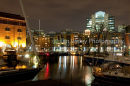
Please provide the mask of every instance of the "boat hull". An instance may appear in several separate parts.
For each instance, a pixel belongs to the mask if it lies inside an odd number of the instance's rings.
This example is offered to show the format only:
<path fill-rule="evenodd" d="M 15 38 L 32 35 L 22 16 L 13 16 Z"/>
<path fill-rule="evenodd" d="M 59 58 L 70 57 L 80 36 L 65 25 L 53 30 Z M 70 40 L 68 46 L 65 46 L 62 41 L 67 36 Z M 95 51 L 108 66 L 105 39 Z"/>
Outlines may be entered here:
<path fill-rule="evenodd" d="M 94 75 L 95 79 L 94 82 L 104 83 L 109 85 L 110 84 L 114 84 L 118 85 L 119 83 L 119 86 L 121 85 L 125 86 L 130 84 L 130 78 L 119 77 L 115 76 L 103 75 L 105 76 Z"/>
<path fill-rule="evenodd" d="M 0 83 L 6 83 L 11 82 L 15 82 L 27 80 L 33 79 L 36 75 L 41 69 L 39 68 L 37 69 L 24 69 L 16 71 L 7 72 L 0 74 Z"/>
<path fill-rule="evenodd" d="M 119 62 L 118 61 L 106 60 L 104 58 L 100 58 L 90 57 L 84 57 L 83 60 L 85 63 L 91 66 L 96 66 L 101 65 L 105 63 L 108 63 L 113 62 L 121 65 L 122 66 L 130 66 L 130 64 Z"/>

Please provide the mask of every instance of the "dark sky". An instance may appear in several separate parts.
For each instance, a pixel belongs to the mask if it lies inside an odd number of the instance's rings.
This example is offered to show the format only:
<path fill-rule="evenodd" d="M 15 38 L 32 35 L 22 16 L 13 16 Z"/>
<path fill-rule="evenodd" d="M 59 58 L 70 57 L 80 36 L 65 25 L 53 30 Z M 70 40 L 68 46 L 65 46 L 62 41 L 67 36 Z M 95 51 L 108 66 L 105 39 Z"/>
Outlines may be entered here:
<path fill-rule="evenodd" d="M 39 29 L 38 28 L 38 19 L 42 20 L 41 21 L 41 29 L 42 29 L 47 32 L 48 31 L 59 31 L 67 29 L 65 28 L 72 29 L 73 29 L 77 31 L 81 31 L 85 29 L 86 23 L 86 18 L 89 17 L 97 11 L 104 11 L 109 14 L 113 16 L 115 16 L 116 21 L 116 25 L 125 24 L 130 24 L 130 0 L 23 0 L 24 4 L 24 7 L 26 11 L 26 15 L 27 14 L 30 21 L 31 28 Z M 23 15 L 20 7 L 19 0 L 0 0 L 0 11 Z"/>

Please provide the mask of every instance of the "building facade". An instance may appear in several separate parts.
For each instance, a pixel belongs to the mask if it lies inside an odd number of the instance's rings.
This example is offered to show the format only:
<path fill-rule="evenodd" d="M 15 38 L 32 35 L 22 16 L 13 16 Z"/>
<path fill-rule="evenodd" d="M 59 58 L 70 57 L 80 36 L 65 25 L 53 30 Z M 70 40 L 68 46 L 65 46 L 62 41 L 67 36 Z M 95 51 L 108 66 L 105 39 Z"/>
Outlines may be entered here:
<path fill-rule="evenodd" d="M 92 31 L 92 32 L 96 31 L 100 31 L 101 25 L 103 25 L 103 27 L 107 29 L 109 31 L 114 31 L 115 27 L 115 18 L 112 16 L 111 16 L 108 14 L 102 11 L 99 11 L 97 12 L 90 17 L 92 18 L 88 18 L 87 21 L 86 29 L 88 29 Z"/>
<path fill-rule="evenodd" d="M 129 25 L 125 27 L 125 39 L 126 51 L 129 56 L 130 54 L 130 25 Z"/>
<path fill-rule="evenodd" d="M 67 31 L 63 31 L 59 33 L 49 34 L 48 35 L 50 36 L 51 50 L 53 52 L 67 52 L 74 53 L 82 51 L 84 49 L 83 40 L 82 42 L 83 38 L 83 33 L 76 32 L 69 30 L 65 30 Z"/>
<path fill-rule="evenodd" d="M 25 48 L 26 46 L 26 24 L 24 19 L 25 18 L 19 15 L 12 14 L 0 12 L 0 48 L 2 48 L 4 50 L 8 48 L 14 48 L 16 49 L 21 48 Z"/>

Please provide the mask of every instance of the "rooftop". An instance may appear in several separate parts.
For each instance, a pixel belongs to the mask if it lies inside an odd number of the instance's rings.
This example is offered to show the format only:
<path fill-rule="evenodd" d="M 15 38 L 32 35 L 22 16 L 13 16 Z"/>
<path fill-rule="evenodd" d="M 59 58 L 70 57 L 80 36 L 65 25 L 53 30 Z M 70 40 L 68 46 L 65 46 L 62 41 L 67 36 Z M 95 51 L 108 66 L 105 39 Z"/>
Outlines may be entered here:
<path fill-rule="evenodd" d="M 23 19 L 25 18 L 20 15 L 8 13 L 2 12 L 0 12 L 0 17 L 3 17 L 16 19 L 25 20 Z"/>

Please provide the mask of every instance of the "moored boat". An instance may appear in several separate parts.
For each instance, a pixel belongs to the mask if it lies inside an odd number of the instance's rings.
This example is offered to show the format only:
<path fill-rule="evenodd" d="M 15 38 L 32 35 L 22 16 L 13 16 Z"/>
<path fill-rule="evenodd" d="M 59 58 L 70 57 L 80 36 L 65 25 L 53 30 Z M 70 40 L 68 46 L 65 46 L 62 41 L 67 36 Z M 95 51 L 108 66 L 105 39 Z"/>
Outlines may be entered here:
<path fill-rule="evenodd" d="M 33 69 L 26 69 L 12 70 L 4 70 L 0 71 L 0 83 L 14 82 L 22 81 L 27 80 L 33 79 L 36 75 L 41 69 L 42 68 L 35 68 Z"/>
<path fill-rule="evenodd" d="M 104 69 L 101 68 L 95 68 L 94 71 L 93 76 L 94 74 L 95 80 L 93 81 L 97 81 L 103 83 L 110 83 L 108 84 L 112 83 L 116 83 L 120 84 L 129 85 L 130 83 L 130 73 L 126 72 L 123 67 L 119 66 L 121 65 L 116 64 L 115 66 L 110 65 L 112 66 L 108 68 L 105 67 Z M 96 72 L 95 70 L 96 69 Z"/>

